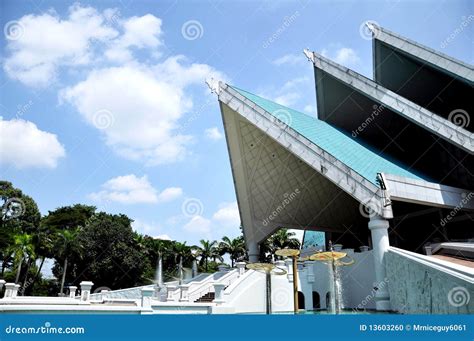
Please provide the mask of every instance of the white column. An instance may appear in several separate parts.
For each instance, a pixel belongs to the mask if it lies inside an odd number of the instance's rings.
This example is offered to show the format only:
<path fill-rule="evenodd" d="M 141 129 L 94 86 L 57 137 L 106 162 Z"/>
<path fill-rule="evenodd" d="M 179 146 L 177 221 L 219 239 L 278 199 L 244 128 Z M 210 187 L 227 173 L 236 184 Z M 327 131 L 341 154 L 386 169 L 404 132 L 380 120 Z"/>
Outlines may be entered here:
<path fill-rule="evenodd" d="M 188 294 L 190 285 L 188 284 L 184 284 L 179 286 L 180 290 L 180 297 L 179 301 L 182 302 L 189 302 L 189 298 Z"/>
<path fill-rule="evenodd" d="M 89 301 L 90 297 L 90 291 L 93 285 L 93 282 L 89 281 L 82 281 L 81 283 L 80 281 L 81 295 L 81 301 Z"/>
<path fill-rule="evenodd" d="M 239 275 L 239 277 L 243 275 L 245 272 L 246 263 L 244 262 L 238 262 L 234 265 L 237 267 Z"/>
<path fill-rule="evenodd" d="M 258 262 L 259 260 L 259 248 L 257 242 L 253 241 L 252 241 L 248 243 L 248 247 L 249 261 L 252 263 Z"/>
<path fill-rule="evenodd" d="M 314 267 L 315 261 L 305 261 L 304 264 L 305 269 L 306 267 L 307 278 L 307 282 L 309 283 L 313 283 L 315 282 Z"/>
<path fill-rule="evenodd" d="M 12 296 L 12 298 L 17 297 L 18 293 L 19 290 L 21 286 L 18 284 L 16 284 L 13 289 Z"/>
<path fill-rule="evenodd" d="M 379 285 L 382 283 L 386 283 L 386 270 L 384 260 L 384 256 L 389 247 L 389 239 L 388 234 L 389 222 L 380 216 L 376 215 L 371 217 L 368 226 L 371 232 L 373 251 L 375 272 L 375 276 L 378 287 L 379 286 L 375 296 L 376 306 L 376 310 L 390 310 L 390 299 L 387 285 Z"/>
<path fill-rule="evenodd" d="M 77 287 L 75 286 L 69 286 L 69 297 L 71 298 L 75 298 Z"/>
<path fill-rule="evenodd" d="M 16 284 L 14 283 L 6 283 L 5 286 L 5 291 L 4 298 L 13 298 L 13 294 Z"/>
<path fill-rule="evenodd" d="M 222 303 L 225 301 L 224 298 L 224 290 L 226 286 L 226 284 L 222 283 L 215 283 L 213 284 L 215 293 L 215 298 L 213 302 L 218 303 Z"/>
<path fill-rule="evenodd" d="M 168 285 L 166 286 L 167 290 L 167 301 L 175 301 L 174 294 L 175 292 L 178 288 L 178 286 L 174 285 Z"/>

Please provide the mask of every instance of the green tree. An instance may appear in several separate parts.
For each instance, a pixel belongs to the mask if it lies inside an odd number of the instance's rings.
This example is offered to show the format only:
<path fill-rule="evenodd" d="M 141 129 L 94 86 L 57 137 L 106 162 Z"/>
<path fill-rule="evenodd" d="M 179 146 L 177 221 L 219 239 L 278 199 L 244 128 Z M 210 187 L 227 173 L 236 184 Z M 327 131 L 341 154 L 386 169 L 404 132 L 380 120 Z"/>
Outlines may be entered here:
<path fill-rule="evenodd" d="M 135 235 L 131 225 L 132 220 L 123 214 L 117 215 L 100 212 L 92 216 L 81 230 L 78 238 L 83 248 L 83 253 L 81 258 L 74 255 L 75 272 L 74 281 L 88 280 L 92 280 L 96 286 L 104 286 L 114 289 L 130 287 L 140 285 L 146 283 L 146 274 L 150 272 L 150 263 L 135 239 Z"/>
<path fill-rule="evenodd" d="M 232 239 L 226 236 L 224 236 L 219 244 L 218 248 L 219 248 L 221 254 L 229 254 L 231 261 L 231 267 L 234 267 L 235 262 L 240 259 L 244 257 L 246 253 L 245 242 L 243 236 Z"/>
<path fill-rule="evenodd" d="M 32 236 L 28 234 L 18 234 L 13 236 L 13 244 L 10 245 L 7 252 L 14 255 L 14 260 L 17 265 L 17 272 L 16 276 L 15 283 L 19 283 L 22 266 L 25 259 L 28 259 L 28 262 L 32 257 L 33 259 L 35 254 L 34 250 L 34 246 L 32 242 Z"/>
<path fill-rule="evenodd" d="M 21 233 L 34 234 L 38 228 L 41 215 L 35 201 L 29 196 L 25 194 L 19 189 L 14 187 L 11 182 L 5 181 L 0 181 L 1 216 L 0 217 L 0 257 L 2 264 L 1 276 L 4 275 L 5 268 L 11 264 L 11 253 L 6 250 L 14 243 L 14 236 Z"/>
<path fill-rule="evenodd" d="M 60 289 L 60 295 L 63 295 L 64 285 L 66 278 L 67 271 L 68 267 L 68 259 L 73 255 L 81 255 L 83 249 L 79 239 L 79 235 L 81 230 L 80 228 L 74 228 L 72 229 L 67 229 L 58 231 L 58 235 L 56 247 L 58 254 L 63 260 L 62 273 Z"/>
<path fill-rule="evenodd" d="M 295 232 L 290 232 L 285 228 L 281 228 L 262 243 L 260 245 L 260 257 L 265 261 L 269 260 L 267 256 L 274 260 L 276 250 L 285 248 L 300 249 L 300 242 L 295 236 Z"/>
<path fill-rule="evenodd" d="M 213 259 L 215 263 L 216 258 L 222 259 L 222 258 L 217 247 L 217 241 L 201 240 L 200 241 L 201 246 L 197 246 L 198 254 L 201 258 L 201 264 L 203 264 L 206 272 L 209 270 L 209 259 Z"/>

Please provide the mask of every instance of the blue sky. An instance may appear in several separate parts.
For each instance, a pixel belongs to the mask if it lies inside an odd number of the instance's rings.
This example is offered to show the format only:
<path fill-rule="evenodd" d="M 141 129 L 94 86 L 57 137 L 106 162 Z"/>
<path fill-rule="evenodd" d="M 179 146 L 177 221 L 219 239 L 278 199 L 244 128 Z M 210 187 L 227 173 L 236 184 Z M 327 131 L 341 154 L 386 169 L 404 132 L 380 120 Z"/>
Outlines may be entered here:
<path fill-rule="evenodd" d="M 63 1 L 33 1 L 2 1 L 0 8 L 3 31 L 0 111 L 2 139 L 0 146 L 1 178 L 12 182 L 36 200 L 43 214 L 59 206 L 80 203 L 96 205 L 99 209 L 114 213 L 124 213 L 136 220 L 134 227 L 143 233 L 196 243 L 202 238 L 219 239 L 224 235 L 237 236 L 239 219 L 225 139 L 217 100 L 204 83 L 206 77 L 212 76 L 315 116 L 315 98 L 312 65 L 302 55 L 303 47 L 317 51 L 369 77 L 372 73 L 371 42 L 360 28 L 365 21 L 371 20 L 388 29 L 466 62 L 473 63 L 473 3 L 469 1 L 285 1 L 281 2 L 269 1 L 85 1 L 78 3 Z"/>

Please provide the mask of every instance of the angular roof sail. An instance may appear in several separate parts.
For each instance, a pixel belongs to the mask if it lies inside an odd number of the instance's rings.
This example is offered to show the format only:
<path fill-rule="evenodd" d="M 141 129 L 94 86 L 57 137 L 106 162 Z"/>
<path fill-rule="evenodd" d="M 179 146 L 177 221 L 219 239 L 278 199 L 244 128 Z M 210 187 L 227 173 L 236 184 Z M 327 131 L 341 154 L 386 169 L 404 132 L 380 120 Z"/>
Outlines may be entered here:
<path fill-rule="evenodd" d="M 422 179 L 422 177 L 394 162 L 387 159 L 364 146 L 342 132 L 323 121 L 253 94 L 238 88 L 231 86 L 237 91 L 248 99 L 286 124 L 304 137 L 330 154 L 352 169 L 367 180 L 377 186 L 377 173 L 387 173 L 415 179 Z"/>

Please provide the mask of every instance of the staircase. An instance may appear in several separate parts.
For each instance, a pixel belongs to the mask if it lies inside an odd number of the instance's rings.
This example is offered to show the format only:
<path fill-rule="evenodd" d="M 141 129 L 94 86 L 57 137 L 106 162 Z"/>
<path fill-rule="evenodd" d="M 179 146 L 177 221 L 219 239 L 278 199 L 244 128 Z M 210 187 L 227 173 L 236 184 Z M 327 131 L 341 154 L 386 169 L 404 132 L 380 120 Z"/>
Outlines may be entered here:
<path fill-rule="evenodd" d="M 210 292 L 202 296 L 193 302 L 198 303 L 211 303 L 215 298 L 215 294 L 214 292 Z"/>

